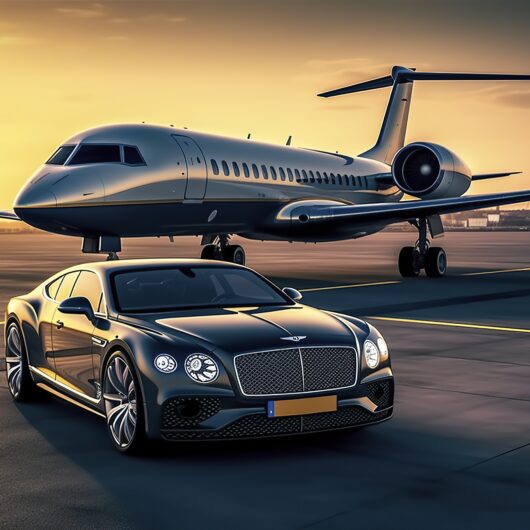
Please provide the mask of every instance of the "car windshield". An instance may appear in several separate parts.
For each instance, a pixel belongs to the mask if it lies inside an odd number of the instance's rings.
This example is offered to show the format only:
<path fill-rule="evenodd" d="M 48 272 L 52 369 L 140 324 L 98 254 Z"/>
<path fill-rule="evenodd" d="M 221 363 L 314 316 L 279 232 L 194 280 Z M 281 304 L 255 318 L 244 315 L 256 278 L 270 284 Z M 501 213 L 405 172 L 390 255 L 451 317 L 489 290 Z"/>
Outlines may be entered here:
<path fill-rule="evenodd" d="M 182 267 L 135 270 L 115 273 L 112 277 L 112 285 L 119 312 L 153 312 L 208 307 L 287 305 L 292 303 L 287 297 L 256 274 L 248 270 L 229 267 L 212 267 L 204 266 Z"/>

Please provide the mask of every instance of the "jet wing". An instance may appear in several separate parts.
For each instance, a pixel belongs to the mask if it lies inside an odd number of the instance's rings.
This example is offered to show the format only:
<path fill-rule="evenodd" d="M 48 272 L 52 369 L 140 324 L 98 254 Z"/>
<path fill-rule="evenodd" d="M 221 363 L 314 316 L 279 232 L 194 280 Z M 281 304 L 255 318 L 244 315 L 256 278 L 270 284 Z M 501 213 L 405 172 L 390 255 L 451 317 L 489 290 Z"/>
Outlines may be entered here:
<path fill-rule="evenodd" d="M 15 220 L 20 221 L 20 219 L 14 212 L 4 211 L 0 211 L 0 219 L 4 219 Z"/>
<path fill-rule="evenodd" d="M 349 205 L 313 206 L 306 209 L 302 206 L 296 209 L 295 218 L 299 218 L 301 223 L 327 225 L 346 225 L 350 223 L 358 224 L 383 221 L 385 225 L 388 224 L 441 214 L 452 213 L 496 206 L 530 201 L 530 190 L 516 192 L 502 193 L 427 200 L 415 200 L 392 203 L 379 203 L 363 205 Z"/>
<path fill-rule="evenodd" d="M 511 172 L 492 173 L 480 174 L 476 174 L 472 176 L 472 181 L 484 180 L 489 179 L 500 178 L 509 176 L 514 175 L 521 174 L 521 171 L 513 171 Z M 370 178 L 375 179 L 376 183 L 382 185 L 395 185 L 395 182 L 392 173 L 383 173 Z"/>

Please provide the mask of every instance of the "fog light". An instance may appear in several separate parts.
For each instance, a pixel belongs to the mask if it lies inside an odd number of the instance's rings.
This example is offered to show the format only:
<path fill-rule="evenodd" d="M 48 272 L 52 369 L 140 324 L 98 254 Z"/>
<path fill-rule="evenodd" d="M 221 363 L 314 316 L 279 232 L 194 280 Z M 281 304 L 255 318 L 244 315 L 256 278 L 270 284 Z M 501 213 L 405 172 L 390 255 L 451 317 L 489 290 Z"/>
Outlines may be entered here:
<path fill-rule="evenodd" d="M 177 368 L 177 362 L 171 355 L 165 354 L 160 354 L 155 358 L 154 363 L 155 367 L 161 372 L 166 373 L 170 373 L 174 372 Z"/>
<path fill-rule="evenodd" d="M 214 381 L 219 375 L 219 369 L 216 362 L 209 356 L 205 354 L 197 353 L 196 354 L 192 354 L 187 357 L 185 363 L 185 370 L 188 376 L 193 380 L 199 383 L 209 383 Z"/>

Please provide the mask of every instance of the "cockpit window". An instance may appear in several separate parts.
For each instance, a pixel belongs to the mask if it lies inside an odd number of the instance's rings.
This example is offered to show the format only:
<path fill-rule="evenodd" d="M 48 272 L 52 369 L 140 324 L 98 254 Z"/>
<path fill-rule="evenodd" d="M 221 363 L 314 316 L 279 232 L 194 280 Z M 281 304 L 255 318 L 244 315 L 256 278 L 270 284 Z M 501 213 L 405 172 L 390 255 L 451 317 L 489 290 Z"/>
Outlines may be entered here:
<path fill-rule="evenodd" d="M 131 165 L 146 165 L 137 147 L 133 146 L 123 146 L 124 156 L 124 163 Z"/>
<path fill-rule="evenodd" d="M 107 144 L 102 145 L 90 144 L 85 144 L 80 146 L 78 150 L 73 157 L 69 164 L 70 165 L 90 164 L 97 163 L 121 163 L 120 146 Z"/>
<path fill-rule="evenodd" d="M 65 145 L 60 147 L 59 147 L 46 163 L 46 164 L 59 165 L 64 165 L 64 164 L 74 149 L 76 145 Z"/>

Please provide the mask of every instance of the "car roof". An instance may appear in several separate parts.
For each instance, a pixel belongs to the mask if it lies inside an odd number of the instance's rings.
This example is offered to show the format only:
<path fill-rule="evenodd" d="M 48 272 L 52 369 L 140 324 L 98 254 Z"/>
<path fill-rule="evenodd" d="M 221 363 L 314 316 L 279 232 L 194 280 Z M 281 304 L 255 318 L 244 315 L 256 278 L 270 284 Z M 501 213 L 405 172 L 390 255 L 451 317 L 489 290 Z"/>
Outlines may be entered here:
<path fill-rule="evenodd" d="M 89 262 L 73 266 L 60 272 L 64 273 L 77 270 L 90 270 L 104 274 L 129 270 L 161 268 L 171 266 L 200 267 L 206 266 L 220 268 L 230 267 L 237 268 L 247 268 L 240 265 L 228 262 L 214 260 L 178 258 L 159 258 L 155 259 L 138 259 L 116 260 L 96 262 Z"/>

